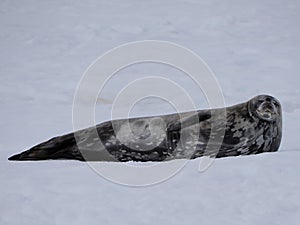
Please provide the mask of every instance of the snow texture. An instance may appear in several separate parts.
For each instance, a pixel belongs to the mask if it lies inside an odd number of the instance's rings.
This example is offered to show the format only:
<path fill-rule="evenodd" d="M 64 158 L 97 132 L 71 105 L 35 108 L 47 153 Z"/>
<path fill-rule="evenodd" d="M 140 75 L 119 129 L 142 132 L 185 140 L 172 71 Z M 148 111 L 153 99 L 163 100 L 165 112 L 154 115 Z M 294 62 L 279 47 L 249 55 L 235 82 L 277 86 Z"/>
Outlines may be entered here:
<path fill-rule="evenodd" d="M 300 2 L 296 0 L 196 0 L 136 1 L 59 0 L 47 1 L 30 0 L 26 1 L 2 0 L 0 4 L 0 118 L 0 179 L 2 183 L 0 189 L 0 224 L 7 225 L 29 224 L 34 225 L 75 224 L 175 224 L 220 224 L 224 225 L 249 224 L 296 224 L 300 219 L 300 166 L 299 162 L 300 104 L 299 76 L 300 50 L 299 40 Z M 160 184 L 148 187 L 136 188 L 122 186 L 108 181 L 96 174 L 85 163 L 73 161 L 7 162 L 9 156 L 55 136 L 72 131 L 72 109 L 73 97 L 78 83 L 85 69 L 98 57 L 112 48 L 125 43 L 145 39 L 154 39 L 170 41 L 187 47 L 202 57 L 215 73 L 222 88 L 227 106 L 244 101 L 258 94 L 271 94 L 280 100 L 283 107 L 283 139 L 279 152 L 246 157 L 238 157 L 219 159 L 204 173 L 198 173 L 199 159 L 193 160 L 174 177 Z M 127 68 L 114 76 L 103 90 L 96 106 L 97 123 L 109 119 L 113 100 L 122 87 L 137 78 L 149 75 L 159 75 L 173 80 L 189 91 L 199 109 L 207 107 L 203 93 L 185 74 L 166 66 L 148 63 Z M 130 116 L 163 114 L 174 112 L 174 108 L 165 102 L 156 98 L 148 98 L 135 105 Z"/>

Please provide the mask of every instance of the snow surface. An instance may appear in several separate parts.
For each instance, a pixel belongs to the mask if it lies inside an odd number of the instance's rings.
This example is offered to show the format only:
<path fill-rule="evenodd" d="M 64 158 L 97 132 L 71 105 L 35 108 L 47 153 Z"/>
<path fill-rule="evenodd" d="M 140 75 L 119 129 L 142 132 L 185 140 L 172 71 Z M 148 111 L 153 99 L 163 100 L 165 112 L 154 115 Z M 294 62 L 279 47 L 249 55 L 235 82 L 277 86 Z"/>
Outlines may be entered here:
<path fill-rule="evenodd" d="M 299 77 L 300 49 L 299 40 L 300 2 L 296 0 L 207 0 L 163 1 L 153 0 L 148 2 L 134 1 L 61 0 L 47 1 L 29 0 L 25 1 L 1 0 L 0 5 L 0 119 L 0 168 L 1 191 L 0 225 L 27 224 L 165 224 L 296 224 L 300 219 L 300 196 L 299 165 L 300 149 L 298 144 L 300 129 L 300 102 Z M 9 156 L 50 138 L 72 130 L 72 103 L 77 84 L 86 68 L 99 56 L 112 48 L 125 43 L 146 39 L 154 39 L 171 41 L 187 47 L 202 57 L 214 71 L 222 88 L 227 105 L 245 101 L 257 94 L 268 93 L 278 98 L 283 106 L 283 140 L 279 152 L 246 157 L 217 159 L 205 173 L 198 173 L 199 159 L 193 160 L 174 177 L 160 184 L 148 187 L 136 188 L 128 187 L 109 182 L 92 171 L 85 163 L 73 161 L 13 162 L 6 161 Z M 130 81 L 146 75 L 161 75 L 177 82 L 193 96 L 198 108 L 203 108 L 207 106 L 202 93 L 191 80 L 181 73 L 165 66 L 148 64 L 137 65 L 120 72 L 110 81 L 100 97 L 96 109 L 98 122 L 109 119 L 112 101 L 120 89 Z M 151 98 L 142 101 L 133 109 L 132 116 L 150 115 L 174 112 L 173 107 L 160 100 Z"/>

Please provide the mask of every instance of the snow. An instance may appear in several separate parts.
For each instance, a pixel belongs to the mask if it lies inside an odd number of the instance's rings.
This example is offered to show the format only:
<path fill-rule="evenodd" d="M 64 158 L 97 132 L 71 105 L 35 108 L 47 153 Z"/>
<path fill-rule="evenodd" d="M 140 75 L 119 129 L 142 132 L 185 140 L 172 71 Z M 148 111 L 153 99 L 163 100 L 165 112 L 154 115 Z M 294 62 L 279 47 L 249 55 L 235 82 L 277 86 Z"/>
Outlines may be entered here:
<path fill-rule="evenodd" d="M 198 160 L 194 160 L 175 176 L 167 181 L 151 187 L 135 188 L 118 185 L 101 178 L 83 163 L 66 161 L 22 163 L 1 163 L 1 180 L 5 180 L 1 197 L 1 224 L 81 224 L 85 223 L 96 224 L 218 224 L 295 224 L 299 217 L 299 182 L 297 178 L 300 167 L 294 160 L 296 154 L 289 152 L 284 152 L 279 154 L 265 154 L 258 157 L 254 156 L 218 160 L 204 173 L 197 173 Z"/>
<path fill-rule="evenodd" d="M 0 102 L 1 106 L 0 115 L 0 168 L 1 189 L 0 224 L 119 224 L 296 224 L 300 217 L 300 183 L 298 179 L 300 149 L 297 142 L 300 129 L 299 53 L 300 49 L 299 41 L 300 31 L 298 27 L 300 2 L 296 0 L 268 0 L 260 1 L 222 0 L 148 1 L 99 1 L 93 0 L 79 1 L 63 0 L 45 1 L 29 0 L 25 2 L 10 0 L 2 0 L 0 4 Z M 108 181 L 92 171 L 86 163 L 69 161 L 23 162 L 8 162 L 8 157 L 52 137 L 72 131 L 72 106 L 75 90 L 84 71 L 96 58 L 112 48 L 125 43 L 145 39 L 154 39 L 171 41 L 191 49 L 203 58 L 215 73 L 222 88 L 227 106 L 244 101 L 260 93 L 272 94 L 281 101 L 283 108 L 283 139 L 279 152 L 246 157 L 235 157 L 215 160 L 212 166 L 203 173 L 198 173 L 199 159 L 193 160 L 171 179 L 153 186 L 136 188 L 116 184 Z M 207 104 L 203 94 L 195 84 L 181 72 L 163 65 L 149 63 L 124 69 L 110 80 L 99 98 L 96 110 L 98 122 L 109 119 L 113 100 L 122 87 L 135 79 L 149 75 L 159 75 L 173 80 L 189 91 L 198 108 L 205 108 Z M 163 114 L 173 112 L 174 108 L 164 101 L 154 98 L 148 98 L 136 104 L 131 113 L 132 116 Z"/>

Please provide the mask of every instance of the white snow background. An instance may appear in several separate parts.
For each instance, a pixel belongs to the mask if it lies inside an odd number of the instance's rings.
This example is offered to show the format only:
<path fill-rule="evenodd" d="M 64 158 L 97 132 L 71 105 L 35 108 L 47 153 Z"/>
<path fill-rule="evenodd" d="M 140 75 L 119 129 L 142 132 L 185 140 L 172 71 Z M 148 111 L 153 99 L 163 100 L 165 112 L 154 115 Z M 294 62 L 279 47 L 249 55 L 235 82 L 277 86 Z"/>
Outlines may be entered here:
<path fill-rule="evenodd" d="M 206 224 L 238 225 L 263 224 L 297 224 L 300 219 L 300 162 L 299 134 L 300 130 L 300 84 L 300 46 L 299 42 L 300 0 L 189 0 L 179 1 L 171 0 L 131 1 L 63 0 L 44 1 L 34 0 L 0 0 L 0 181 L 0 225 L 83 224 L 128 224 L 132 225 L 151 224 Z M 74 161 L 9 162 L 7 158 L 49 138 L 72 131 L 72 109 L 73 97 L 78 83 L 84 71 L 96 58 L 112 48 L 124 43 L 147 39 L 155 39 L 175 42 L 192 50 L 203 58 L 215 73 L 222 88 L 227 106 L 238 103 L 262 93 L 272 94 L 281 101 L 283 108 L 283 139 L 279 152 L 243 157 L 234 157 L 215 160 L 212 166 L 204 173 L 198 173 L 199 159 L 193 160 L 174 177 L 158 185 L 139 188 L 128 187 L 109 182 L 92 171 L 86 163 Z M 207 106 L 200 90 L 183 74 L 160 65 L 137 65 L 116 75 L 109 83 L 96 106 L 97 122 L 109 119 L 111 104 L 119 90 L 130 81 L 145 75 L 161 75 L 173 80 L 189 91 L 199 109 Z M 173 108 L 165 102 L 151 98 L 140 102 L 132 111 L 132 116 L 151 115 L 173 112 Z"/>

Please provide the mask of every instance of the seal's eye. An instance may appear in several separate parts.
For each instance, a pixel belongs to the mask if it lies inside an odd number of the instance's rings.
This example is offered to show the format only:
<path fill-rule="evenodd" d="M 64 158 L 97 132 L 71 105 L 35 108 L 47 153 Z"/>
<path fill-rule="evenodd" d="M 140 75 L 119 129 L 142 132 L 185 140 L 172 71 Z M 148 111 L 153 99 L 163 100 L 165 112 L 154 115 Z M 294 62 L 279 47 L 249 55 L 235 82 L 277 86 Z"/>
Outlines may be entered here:
<path fill-rule="evenodd" d="M 272 103 L 273 103 L 275 107 L 280 107 L 279 103 L 277 101 L 273 100 Z"/>
<path fill-rule="evenodd" d="M 277 109 L 273 102 L 269 101 L 262 101 L 262 103 L 259 99 L 257 107 L 256 112 L 259 117 L 264 120 L 271 121 L 275 120 L 276 118 L 277 113 Z"/>
<path fill-rule="evenodd" d="M 263 99 L 258 99 L 256 103 L 257 107 L 258 107 L 263 103 L 266 101 Z"/>

